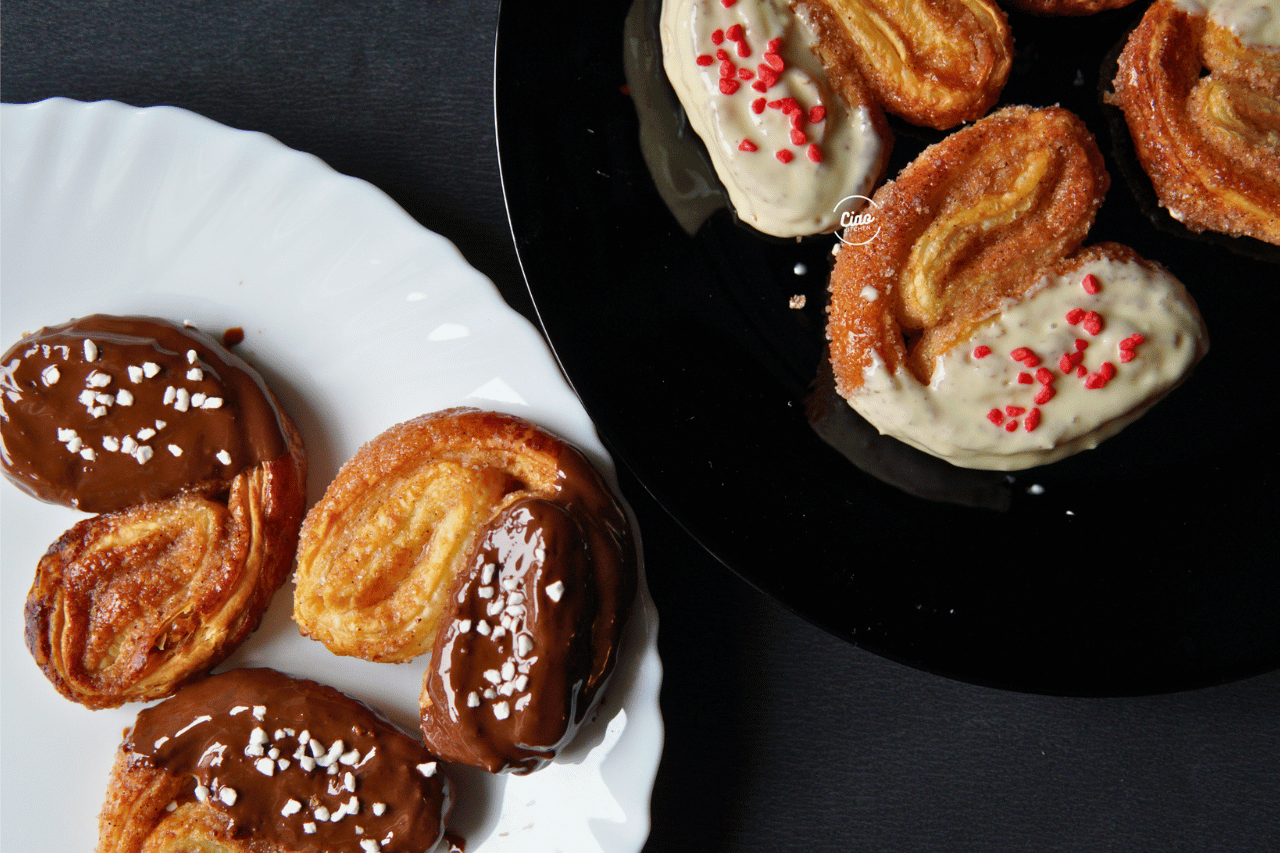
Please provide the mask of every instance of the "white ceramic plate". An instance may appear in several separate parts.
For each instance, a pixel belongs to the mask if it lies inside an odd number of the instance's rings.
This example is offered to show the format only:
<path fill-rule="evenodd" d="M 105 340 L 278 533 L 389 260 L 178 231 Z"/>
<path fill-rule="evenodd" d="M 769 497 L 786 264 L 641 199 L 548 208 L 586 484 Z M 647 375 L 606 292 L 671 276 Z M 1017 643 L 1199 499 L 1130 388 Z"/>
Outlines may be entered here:
<path fill-rule="evenodd" d="M 310 459 L 309 499 L 316 500 L 344 460 L 384 428 L 417 414 L 462 404 L 517 413 L 570 439 L 608 473 L 614 469 L 585 412 L 563 378 L 543 339 L 445 239 L 422 228 L 378 190 L 259 134 L 232 130 L 185 111 L 165 107 L 137 109 L 110 102 L 87 104 L 61 100 L 0 108 L 2 239 L 0 243 L 1 349 L 26 332 L 89 313 L 146 314 L 190 322 L 215 336 L 238 325 L 247 335 L 236 351 L 263 372 L 303 432 Z M 23 605 L 39 557 L 81 514 L 32 500 L 7 483 L 0 486 L 0 584 L 2 847 L 8 850 L 88 851 L 97 843 L 96 818 L 114 751 L 139 707 L 92 712 L 59 697 L 38 670 L 23 643 Z M 468 853 L 507 851 L 639 851 L 648 835 L 649 800 L 662 743 L 655 611 L 644 586 L 613 684 L 596 719 L 554 764 L 525 778 L 460 771 L 458 805 L 451 826 L 466 838 Z M 301 638 L 291 620 L 291 588 L 280 590 L 261 627 L 226 665 L 266 665 L 331 684 L 382 709 L 394 720 L 415 731 L 421 666 L 372 664 L 333 656 L 320 644 Z"/>

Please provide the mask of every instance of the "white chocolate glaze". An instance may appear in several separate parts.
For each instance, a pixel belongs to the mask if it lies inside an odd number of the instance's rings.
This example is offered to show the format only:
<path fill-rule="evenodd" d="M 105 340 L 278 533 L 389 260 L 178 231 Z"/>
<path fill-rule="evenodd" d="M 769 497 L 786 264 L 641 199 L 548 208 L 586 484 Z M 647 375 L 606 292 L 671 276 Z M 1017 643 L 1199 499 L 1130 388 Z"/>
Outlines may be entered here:
<path fill-rule="evenodd" d="M 927 387 L 905 369 L 892 373 L 876 358 L 864 374 L 864 384 L 848 398 L 850 405 L 880 431 L 961 467 L 1012 470 L 1045 464 L 1093 447 L 1134 421 L 1182 381 L 1188 371 L 1207 352 L 1208 340 L 1201 318 L 1182 284 L 1168 272 L 1131 261 L 1098 259 L 1061 276 L 1046 276 L 1021 303 L 1010 304 L 979 328 L 970 339 L 938 358 Z M 1080 378 L 1061 358 L 1076 351 L 1087 375 Z M 1083 320 L 1068 321 L 1077 312 L 1095 312 L 1101 319 L 1101 330 Z M 1034 367 L 1014 359 L 1019 349 L 1028 348 L 1040 361 Z M 1080 284 L 1087 274 L 1095 275 L 1101 289 L 1092 295 Z M 1095 377 L 1111 363 L 1115 374 L 1099 388 Z M 995 410 L 1000 413 L 997 424 L 989 415 Z M 1142 342 L 1126 344 L 1137 333 Z M 980 357 L 982 346 L 991 352 Z"/>
<path fill-rule="evenodd" d="M 700 0 L 664 0 L 661 21 L 664 67 L 693 128 L 705 144 L 714 166 L 740 219 L 758 230 L 779 237 L 802 236 L 835 230 L 842 213 L 854 208 L 851 198 L 868 194 L 879 175 L 883 146 L 865 106 L 851 110 L 828 83 L 820 62 L 812 49 L 817 35 L 780 0 Z M 792 138 L 793 124 L 780 108 L 753 109 L 762 98 L 771 103 L 794 97 L 806 114 L 817 105 L 826 110 L 824 120 L 803 123 L 804 142 L 797 144 Z M 753 85 L 770 83 L 768 72 L 760 74 L 771 39 L 781 39 L 778 54 L 786 64 L 775 82 L 762 91 Z M 743 57 L 729 38 L 715 44 L 713 34 L 726 33 L 735 25 L 742 26 L 749 55 Z M 722 89 L 722 59 L 714 58 L 718 50 L 725 50 L 735 70 L 736 85 Z M 809 159 L 810 146 L 815 146 L 821 162 Z M 736 76 L 737 68 L 754 75 L 747 79 Z M 740 151 L 744 140 L 757 150 Z"/>
<path fill-rule="evenodd" d="M 1193 15 L 1206 16 L 1212 21 L 1229 30 L 1245 45 L 1280 50 L 1280 0 L 1172 0 L 1178 7 Z"/>
<path fill-rule="evenodd" d="M 684 114 L 663 70 L 658 24 L 662 0 L 634 0 L 624 22 L 624 74 L 639 122 L 641 152 L 659 195 L 684 232 L 692 237 L 710 216 L 729 205 L 727 194 L 717 177 L 703 146 L 683 118 Z"/>

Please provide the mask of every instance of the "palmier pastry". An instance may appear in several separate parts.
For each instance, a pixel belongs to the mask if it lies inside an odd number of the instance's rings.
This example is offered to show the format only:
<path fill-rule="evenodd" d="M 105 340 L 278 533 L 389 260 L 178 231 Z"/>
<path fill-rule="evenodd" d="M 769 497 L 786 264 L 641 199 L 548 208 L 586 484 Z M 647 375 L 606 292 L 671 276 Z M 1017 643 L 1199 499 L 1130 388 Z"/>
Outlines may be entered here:
<path fill-rule="evenodd" d="M 1202 321 L 1186 289 L 1163 269 L 1119 244 L 1103 244 L 1080 250 L 1109 181 L 1094 140 L 1077 118 L 1066 110 L 1009 107 L 930 147 L 873 197 L 876 234 L 864 240 L 848 234 L 832 274 L 828 334 L 837 389 L 852 407 L 882 432 L 962 467 L 1014 470 L 1052 461 L 1095 445 L 1132 421 L 1181 381 L 1208 346 Z"/>
<path fill-rule="evenodd" d="M 792 13 L 784 0 L 664 0 L 661 16 L 662 63 L 692 127 L 705 144 L 712 163 L 741 221 L 764 233 L 780 237 L 794 237 L 832 231 L 855 197 L 867 195 L 883 175 L 892 142 L 883 112 L 853 67 L 824 69 L 817 53 L 818 35 L 808 23 Z"/>
<path fill-rule="evenodd" d="M 99 514 L 68 529 L 39 562 L 26 607 L 26 641 L 38 665 L 63 696 L 95 709 L 158 698 L 220 662 L 256 627 L 274 592 L 288 578 L 304 505 L 305 455 L 298 432 L 255 371 L 204 334 L 159 319 L 94 315 L 25 337 L 3 357 L 3 416 L 0 421 L 5 475 L 36 497 Z"/>
<path fill-rule="evenodd" d="M 1119 59 L 1113 100 L 1123 111 L 1139 161 L 1150 178 L 1160 204 L 1192 231 L 1210 230 L 1280 245 L 1280 1 L 1250 3 L 1209 2 L 1184 5 L 1166 0 L 1156 0 L 1131 35 Z"/>
<path fill-rule="evenodd" d="M 140 712 L 117 753 L 100 817 L 97 853 L 150 853 L 154 851 L 242 851 L 246 853 L 422 853 L 437 848 L 451 804 L 451 786 L 435 758 L 423 745 L 359 701 L 312 681 L 295 679 L 269 669 L 232 670 L 191 684 L 163 702 Z"/>
<path fill-rule="evenodd" d="M 471 409 L 452 409 L 409 420 L 377 436 L 348 461 L 304 522 L 299 552 L 294 616 L 302 631 L 337 652 L 378 661 L 404 661 L 429 651 L 432 655 L 421 692 L 422 728 L 427 745 L 444 759 L 497 771 L 527 772 L 542 765 L 570 740 L 599 697 L 616 663 L 618 643 L 638 586 L 635 545 L 626 514 L 602 478 L 579 451 L 527 421 L 508 415 Z"/>
<path fill-rule="evenodd" d="M 828 68 L 856 68 L 885 110 L 914 124 L 943 130 L 981 117 L 997 102 L 1012 67 L 1013 41 L 1005 13 L 990 0 L 792 0 L 793 8 L 813 26 L 819 37 L 816 49 Z"/>

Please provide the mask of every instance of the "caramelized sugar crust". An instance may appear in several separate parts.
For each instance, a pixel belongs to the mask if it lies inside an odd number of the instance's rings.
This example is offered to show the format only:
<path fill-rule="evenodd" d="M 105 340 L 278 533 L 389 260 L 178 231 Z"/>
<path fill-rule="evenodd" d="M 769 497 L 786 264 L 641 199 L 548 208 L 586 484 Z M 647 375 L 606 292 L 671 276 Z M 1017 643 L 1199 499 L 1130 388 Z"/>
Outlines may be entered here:
<path fill-rule="evenodd" d="M 342 469 L 303 523 L 299 549 L 294 617 L 303 634 L 324 643 L 333 653 L 384 662 L 405 661 L 431 651 L 454 580 L 466 570 L 485 523 L 503 507 L 525 497 L 553 497 L 559 471 L 556 439 L 524 421 L 490 412 L 449 410 L 420 417 L 392 427 L 365 445 Z"/>
<path fill-rule="evenodd" d="M 1061 108 L 1035 109 L 1019 106 L 1001 110 L 929 148 L 873 196 L 874 237 L 848 232 L 832 273 L 828 334 L 839 393 L 846 397 L 862 384 L 864 372 L 876 357 L 892 372 L 905 365 L 922 383 L 928 383 L 936 357 L 965 339 L 1007 299 L 1019 297 L 1082 244 L 1110 182 L 1094 138 L 1075 115 Z"/>
<path fill-rule="evenodd" d="M 295 426 L 283 418 L 290 454 L 239 473 L 225 495 L 205 495 L 191 490 L 164 500 L 142 503 L 81 521 L 65 533 L 41 559 L 25 608 L 27 646 L 43 673 L 65 697 L 95 710 L 163 697 L 222 661 L 256 628 L 275 591 L 284 583 L 291 568 L 304 505 L 305 454 Z"/>
<path fill-rule="evenodd" d="M 1192 15 L 1167 0 L 1159 0 L 1149 8 L 1120 55 L 1114 99 L 1124 113 L 1138 158 L 1149 176 L 1161 205 L 1193 231 L 1211 230 L 1280 245 L 1280 52 L 1245 46 L 1234 34 L 1203 16 Z"/>
<path fill-rule="evenodd" d="M 855 68 L 886 110 L 918 125 L 946 129 L 982 116 L 996 103 L 1009 75 L 1013 54 L 1012 36 L 1005 14 L 990 0 L 795 0 L 791 7 L 812 22 L 820 37 L 818 52 L 827 68 Z"/>

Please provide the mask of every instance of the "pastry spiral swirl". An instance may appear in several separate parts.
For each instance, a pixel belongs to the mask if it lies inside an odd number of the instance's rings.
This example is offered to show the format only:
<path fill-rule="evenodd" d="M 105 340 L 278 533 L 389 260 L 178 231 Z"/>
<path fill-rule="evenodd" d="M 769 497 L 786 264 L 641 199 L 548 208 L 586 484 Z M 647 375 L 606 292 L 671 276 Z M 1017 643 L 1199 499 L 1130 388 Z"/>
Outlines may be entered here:
<path fill-rule="evenodd" d="M 490 770 L 527 772 L 545 763 L 572 737 L 608 681 L 637 586 L 635 545 L 627 516 L 605 482 L 579 451 L 522 418 L 472 409 L 453 409 L 422 416 L 392 427 L 366 444 L 343 468 L 303 524 L 299 552 L 294 617 L 302 632 L 338 653 L 378 661 L 404 661 L 431 652 L 420 701 L 426 744 L 444 758 Z"/>
<path fill-rule="evenodd" d="M 1109 180 L 1093 138 L 1074 114 L 1059 108 L 1008 107 L 930 147 L 873 197 L 876 233 L 866 240 L 848 232 L 832 274 L 827 338 L 838 392 L 876 427 L 930 453 L 966 467 L 1013 469 L 1050 461 L 1091 446 L 1121 428 L 1174 386 L 1205 350 L 1203 327 L 1192 301 L 1180 283 L 1127 248 L 1108 243 L 1080 251 Z"/>
<path fill-rule="evenodd" d="M 997 102 L 1012 67 L 1013 43 L 1011 31 L 1003 11 L 987 0 L 794 0 L 793 8 L 811 20 L 820 37 L 817 51 L 828 67 L 856 67 L 884 109 L 914 124 L 944 130 L 983 115 Z"/>
<path fill-rule="evenodd" d="M 255 370 L 197 331 L 152 318 L 92 316 L 23 338 L 4 358 L 6 391 L 3 426 L 6 474 L 19 486 L 40 498 L 102 513 L 75 524 L 41 558 L 25 607 L 26 645 L 43 673 L 63 696 L 94 709 L 163 697 L 220 662 L 256 628 L 274 593 L 289 576 L 304 506 L 306 456 L 299 433 Z"/>
<path fill-rule="evenodd" d="M 1123 110 L 1138 159 L 1149 177 L 1161 205 L 1192 231 L 1209 230 L 1280 245 L 1280 45 L 1248 43 L 1209 15 L 1194 13 L 1169 0 L 1157 0 L 1146 12 L 1120 55 L 1112 100 Z M 1274 4 L 1273 15 L 1280 15 L 1280 4 Z"/>

